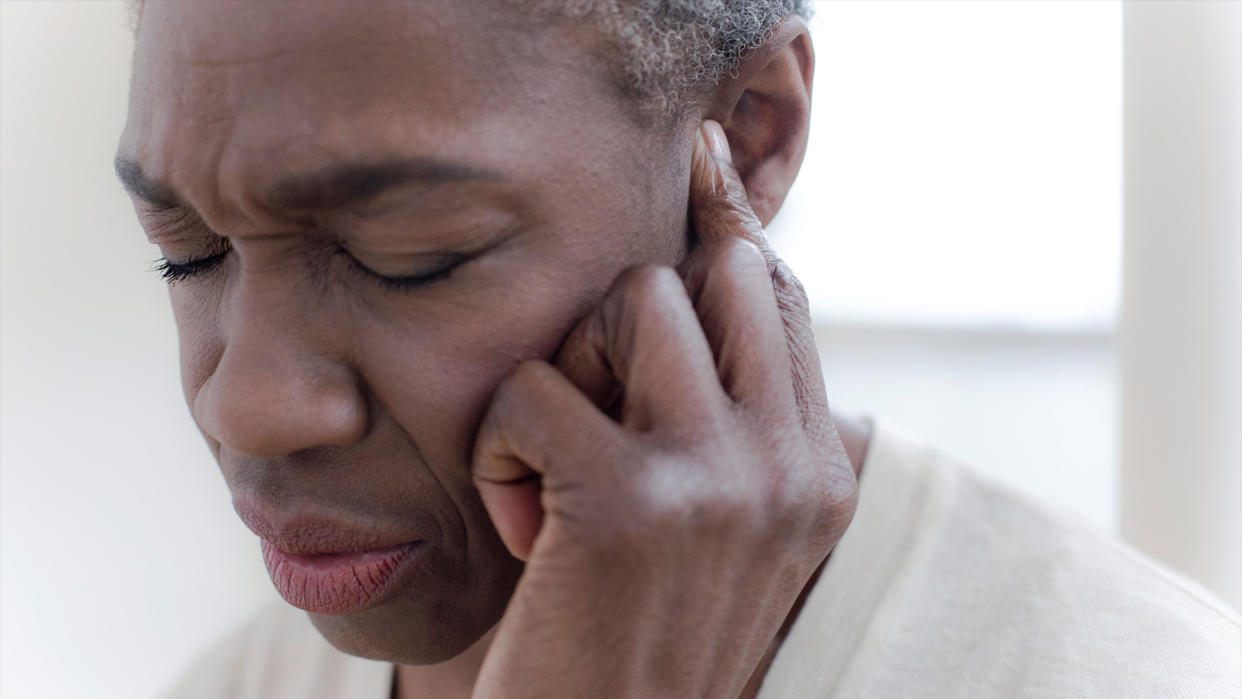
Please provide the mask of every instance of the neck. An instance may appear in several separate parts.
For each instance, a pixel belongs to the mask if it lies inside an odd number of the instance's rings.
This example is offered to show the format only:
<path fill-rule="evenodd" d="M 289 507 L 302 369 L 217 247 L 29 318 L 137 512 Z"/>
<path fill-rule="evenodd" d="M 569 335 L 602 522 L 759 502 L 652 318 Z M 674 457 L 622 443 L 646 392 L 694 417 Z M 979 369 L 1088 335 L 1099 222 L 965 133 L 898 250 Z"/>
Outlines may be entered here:
<path fill-rule="evenodd" d="M 469 699 L 496 629 L 492 628 L 466 651 L 443 663 L 423 666 L 396 665 L 391 699 Z M 823 569 L 827 561 L 816 570 L 799 595 L 776 636 L 772 641 L 741 694 L 741 699 L 750 699 L 757 696 L 761 685 L 781 643 L 786 637 Z M 834 419 L 844 446 L 856 474 L 860 474 L 871 436 L 871 427 L 868 423 L 839 416 Z"/>

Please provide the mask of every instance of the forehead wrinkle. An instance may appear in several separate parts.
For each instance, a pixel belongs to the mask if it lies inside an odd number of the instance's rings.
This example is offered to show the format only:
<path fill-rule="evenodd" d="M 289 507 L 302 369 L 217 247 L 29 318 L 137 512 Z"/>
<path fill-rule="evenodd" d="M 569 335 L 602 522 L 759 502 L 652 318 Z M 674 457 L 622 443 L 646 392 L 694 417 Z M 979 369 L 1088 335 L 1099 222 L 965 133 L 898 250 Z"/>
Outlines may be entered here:
<path fill-rule="evenodd" d="M 289 176 L 275 183 L 263 197 L 268 208 L 280 211 L 331 210 L 370 200 L 388 190 L 406 186 L 430 187 L 446 183 L 501 179 L 502 175 L 495 171 L 476 168 L 461 163 L 445 161 L 425 157 L 390 158 L 376 162 L 338 162 L 314 172 Z"/>
<path fill-rule="evenodd" d="M 237 61 L 221 61 L 219 66 L 173 71 L 172 62 L 158 60 L 191 45 L 208 49 L 196 55 L 211 62 L 225 56 L 219 49 L 186 37 L 196 25 L 184 21 L 155 42 L 154 25 L 146 25 L 143 58 L 156 93 L 148 96 L 155 123 L 134 136 L 152 173 L 167 176 L 167 182 L 224 235 L 247 235 L 306 222 L 279 216 L 267 203 L 287 207 L 297 203 L 290 188 L 264 196 L 282 174 L 348 159 L 380 159 L 416 147 L 432 155 L 461 156 L 482 142 L 518 176 L 543 162 L 540 158 L 522 158 L 523 134 L 504 140 L 462 130 L 471 125 L 489 129 L 503 117 L 520 125 L 523 113 L 540 113 L 582 100 L 583 89 L 608 94 L 610 85 L 599 81 L 600 61 L 583 60 L 582 44 L 595 44 L 595 37 L 565 23 L 537 31 L 516 12 L 482 12 L 482 5 L 445 3 L 455 11 L 412 21 L 391 12 L 351 14 L 347 42 L 337 28 L 308 27 L 295 10 L 296 26 L 310 31 L 287 33 L 246 21 L 238 26 Z M 281 39 L 263 51 L 242 36 L 270 37 Z"/>

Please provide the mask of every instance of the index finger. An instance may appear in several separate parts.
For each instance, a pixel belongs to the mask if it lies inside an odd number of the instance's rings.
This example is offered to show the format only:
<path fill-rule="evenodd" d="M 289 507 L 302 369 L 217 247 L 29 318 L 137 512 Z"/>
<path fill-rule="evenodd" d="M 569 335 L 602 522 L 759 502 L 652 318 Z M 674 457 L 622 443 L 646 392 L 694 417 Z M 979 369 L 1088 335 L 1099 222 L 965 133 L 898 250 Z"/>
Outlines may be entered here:
<path fill-rule="evenodd" d="M 761 221 L 751 208 L 744 184 L 734 168 L 727 139 L 720 124 L 713 120 L 706 120 L 700 127 L 702 138 L 696 140 L 692 156 L 690 209 L 692 224 L 701 243 L 707 243 L 724 238 L 739 237 L 755 245 L 762 253 L 771 273 L 777 258 L 769 243 Z"/>
<path fill-rule="evenodd" d="M 825 389 L 805 291 L 790 269 L 771 247 L 761 222 L 750 206 L 745 186 L 733 165 L 727 139 L 719 123 L 708 119 L 702 125 L 702 144 L 697 138 L 691 165 L 690 199 L 691 221 L 700 241 L 704 243 L 729 237 L 743 238 L 758 247 L 767 265 L 785 333 L 792 369 L 792 383 L 803 426 L 814 439 L 827 443 L 834 437 L 835 429 L 830 422 Z"/>

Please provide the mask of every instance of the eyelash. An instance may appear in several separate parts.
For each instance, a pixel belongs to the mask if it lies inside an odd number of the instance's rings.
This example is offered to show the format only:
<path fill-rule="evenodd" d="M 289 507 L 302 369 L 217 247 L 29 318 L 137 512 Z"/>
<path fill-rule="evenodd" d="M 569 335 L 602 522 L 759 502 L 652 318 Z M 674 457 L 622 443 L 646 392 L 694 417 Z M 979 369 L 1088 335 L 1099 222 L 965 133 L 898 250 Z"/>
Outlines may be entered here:
<path fill-rule="evenodd" d="M 203 257 L 181 263 L 172 261 L 164 257 L 159 258 L 153 266 L 153 270 L 160 275 L 163 280 L 170 285 L 201 275 L 214 269 L 222 262 L 230 250 L 230 246 L 225 242 L 220 244 L 217 251 Z"/>
<path fill-rule="evenodd" d="M 363 265 L 346 251 L 340 250 L 345 254 L 354 270 L 388 290 L 403 292 L 427 286 L 449 277 L 453 271 L 469 258 L 464 255 L 454 255 L 446 265 L 429 273 L 401 277 L 390 277 L 378 274 Z M 216 268 L 230 251 L 227 245 L 223 250 L 200 258 L 181 263 L 171 261 L 166 258 L 161 258 L 154 264 L 154 270 L 166 282 L 170 285 L 204 274 Z"/>

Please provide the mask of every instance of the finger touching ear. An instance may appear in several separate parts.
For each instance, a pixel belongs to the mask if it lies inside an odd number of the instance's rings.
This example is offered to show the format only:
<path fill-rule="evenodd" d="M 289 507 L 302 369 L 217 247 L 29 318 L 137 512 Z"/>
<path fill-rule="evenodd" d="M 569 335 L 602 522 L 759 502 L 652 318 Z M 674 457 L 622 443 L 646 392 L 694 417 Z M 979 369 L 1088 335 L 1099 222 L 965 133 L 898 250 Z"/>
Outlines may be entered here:
<path fill-rule="evenodd" d="M 701 125 L 693 146 L 690 181 L 690 205 L 691 221 L 700 242 L 706 243 L 725 238 L 741 238 L 756 246 L 764 253 L 765 259 L 774 255 L 768 243 L 762 222 L 750 203 L 747 190 L 733 163 L 729 143 L 719 124 L 708 119 Z"/>
<path fill-rule="evenodd" d="M 732 149 L 733 163 L 745 185 L 751 205 L 764 226 L 769 224 L 783 202 L 801 166 L 808 137 L 814 57 L 812 44 L 806 23 L 801 17 L 791 16 L 781 22 L 763 45 L 746 54 L 736 70 L 724 79 L 709 96 L 703 115 L 722 124 Z"/>

